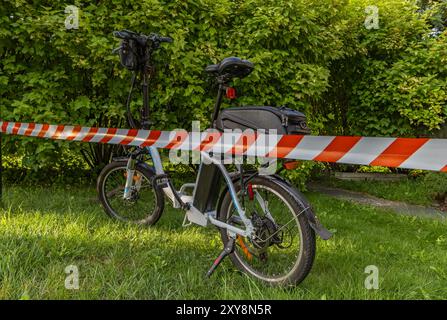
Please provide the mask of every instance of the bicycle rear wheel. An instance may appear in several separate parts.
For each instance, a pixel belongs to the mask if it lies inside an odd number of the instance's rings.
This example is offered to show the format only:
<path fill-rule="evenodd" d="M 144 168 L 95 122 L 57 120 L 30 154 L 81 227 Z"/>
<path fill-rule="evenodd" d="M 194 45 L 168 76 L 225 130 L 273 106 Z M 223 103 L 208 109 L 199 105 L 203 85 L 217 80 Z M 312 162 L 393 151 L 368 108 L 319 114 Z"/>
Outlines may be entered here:
<path fill-rule="evenodd" d="M 273 285 L 295 285 L 303 281 L 310 271 L 314 261 L 316 246 L 315 234 L 309 224 L 305 214 L 306 210 L 312 209 L 303 207 L 296 199 L 297 194 L 292 194 L 288 186 L 276 179 L 259 176 L 254 178 L 248 183 L 247 190 L 241 193 L 240 184 L 235 184 L 238 196 L 247 216 L 251 220 L 256 231 L 255 239 L 237 236 L 234 252 L 230 256 L 232 262 L 242 271 L 256 278 Z M 230 194 L 226 192 L 219 213 L 219 219 L 237 227 L 244 227 L 233 204 Z M 221 238 L 226 246 L 229 236 L 227 229 L 221 229 Z"/>
<path fill-rule="evenodd" d="M 109 164 L 103 169 L 98 178 L 97 188 L 99 199 L 106 213 L 111 217 L 118 220 L 128 222 L 145 225 L 152 225 L 156 223 L 161 216 L 164 208 L 164 198 L 161 188 L 153 188 L 151 179 L 154 174 L 149 170 L 138 164 L 135 169 L 134 179 L 134 186 L 132 186 L 131 195 L 130 199 L 123 198 L 127 175 L 127 161 L 117 161 Z"/>

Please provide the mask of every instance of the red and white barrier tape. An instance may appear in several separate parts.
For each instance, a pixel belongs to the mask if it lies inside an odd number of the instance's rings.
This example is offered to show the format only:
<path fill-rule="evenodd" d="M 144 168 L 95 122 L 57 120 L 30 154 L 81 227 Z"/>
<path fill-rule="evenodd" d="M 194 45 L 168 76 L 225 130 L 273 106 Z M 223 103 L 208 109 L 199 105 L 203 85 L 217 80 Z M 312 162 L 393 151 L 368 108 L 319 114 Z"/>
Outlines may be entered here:
<path fill-rule="evenodd" d="M 344 136 L 314 136 L 262 134 L 251 132 L 237 132 L 223 133 L 215 131 L 204 132 L 168 131 L 104 128 L 26 123 L 0 121 L 0 132 L 8 134 L 61 140 L 115 144 L 134 146 L 152 146 L 158 148 L 205 151 L 210 152 L 273 158 L 281 158 L 365 165 L 381 166 L 440 171 L 447 172 L 447 139 L 409 138 L 348 137 Z"/>

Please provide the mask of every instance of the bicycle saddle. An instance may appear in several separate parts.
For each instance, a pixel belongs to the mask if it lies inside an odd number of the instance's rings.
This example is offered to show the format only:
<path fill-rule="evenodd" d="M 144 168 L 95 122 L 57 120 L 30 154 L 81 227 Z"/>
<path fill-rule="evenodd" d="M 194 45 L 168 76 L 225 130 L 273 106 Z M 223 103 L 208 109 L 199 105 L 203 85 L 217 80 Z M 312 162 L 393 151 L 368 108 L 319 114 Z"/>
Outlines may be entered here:
<path fill-rule="evenodd" d="M 223 59 L 220 63 L 207 66 L 205 69 L 205 71 L 212 74 L 216 76 L 223 76 L 229 78 L 237 77 L 242 78 L 250 74 L 254 67 L 253 63 L 247 60 L 243 60 L 239 58 L 235 57 L 230 57 Z"/>

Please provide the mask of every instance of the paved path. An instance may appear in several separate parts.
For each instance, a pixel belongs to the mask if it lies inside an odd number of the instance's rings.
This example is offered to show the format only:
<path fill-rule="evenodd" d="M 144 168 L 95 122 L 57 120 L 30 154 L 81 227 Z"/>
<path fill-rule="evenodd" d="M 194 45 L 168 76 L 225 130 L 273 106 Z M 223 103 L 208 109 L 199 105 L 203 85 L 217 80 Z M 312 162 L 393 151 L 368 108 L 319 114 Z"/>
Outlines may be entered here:
<path fill-rule="evenodd" d="M 441 219 L 447 219 L 447 212 L 444 212 L 435 208 L 409 204 L 402 202 L 387 200 L 362 193 L 348 190 L 329 187 L 314 183 L 308 185 L 310 191 L 314 191 L 340 199 L 377 207 L 385 209 L 390 209 L 396 212 L 396 213 L 413 216 L 417 216 Z"/>

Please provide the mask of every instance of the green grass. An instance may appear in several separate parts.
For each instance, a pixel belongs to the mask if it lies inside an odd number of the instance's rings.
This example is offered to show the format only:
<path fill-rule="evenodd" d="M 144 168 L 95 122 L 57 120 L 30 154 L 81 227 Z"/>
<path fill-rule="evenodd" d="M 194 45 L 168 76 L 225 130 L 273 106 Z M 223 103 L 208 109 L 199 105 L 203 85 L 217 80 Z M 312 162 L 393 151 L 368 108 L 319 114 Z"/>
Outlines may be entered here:
<path fill-rule="evenodd" d="M 398 181 L 350 181 L 340 180 L 333 178 L 324 181 L 325 184 L 331 186 L 370 194 L 384 199 L 407 202 L 412 204 L 416 204 L 430 206 L 436 202 L 436 197 L 443 193 L 447 192 L 447 174 L 443 173 L 429 173 L 426 175 L 415 178 L 409 178 Z"/>
<path fill-rule="evenodd" d="M 196 227 L 182 228 L 182 214 L 169 208 L 156 226 L 149 229 L 114 222 L 105 215 L 97 202 L 91 199 L 96 196 L 93 188 L 25 188 L 16 186 L 5 188 L 4 207 L 0 212 L 0 299 L 7 299 L 192 299 L 434 299 L 446 299 L 447 267 L 447 222 L 397 215 L 315 194 L 307 194 L 323 223 L 336 234 L 330 241 L 318 240 L 317 256 L 311 273 L 300 286 L 289 288 L 271 288 L 236 271 L 229 260 L 225 261 L 210 280 L 204 278 L 205 273 L 222 248 L 217 230 Z M 80 273 L 80 290 L 67 290 L 64 286 L 67 265 L 77 265 Z M 375 265 L 379 268 L 380 284 L 379 290 L 366 290 L 364 268 L 369 265 Z"/>

